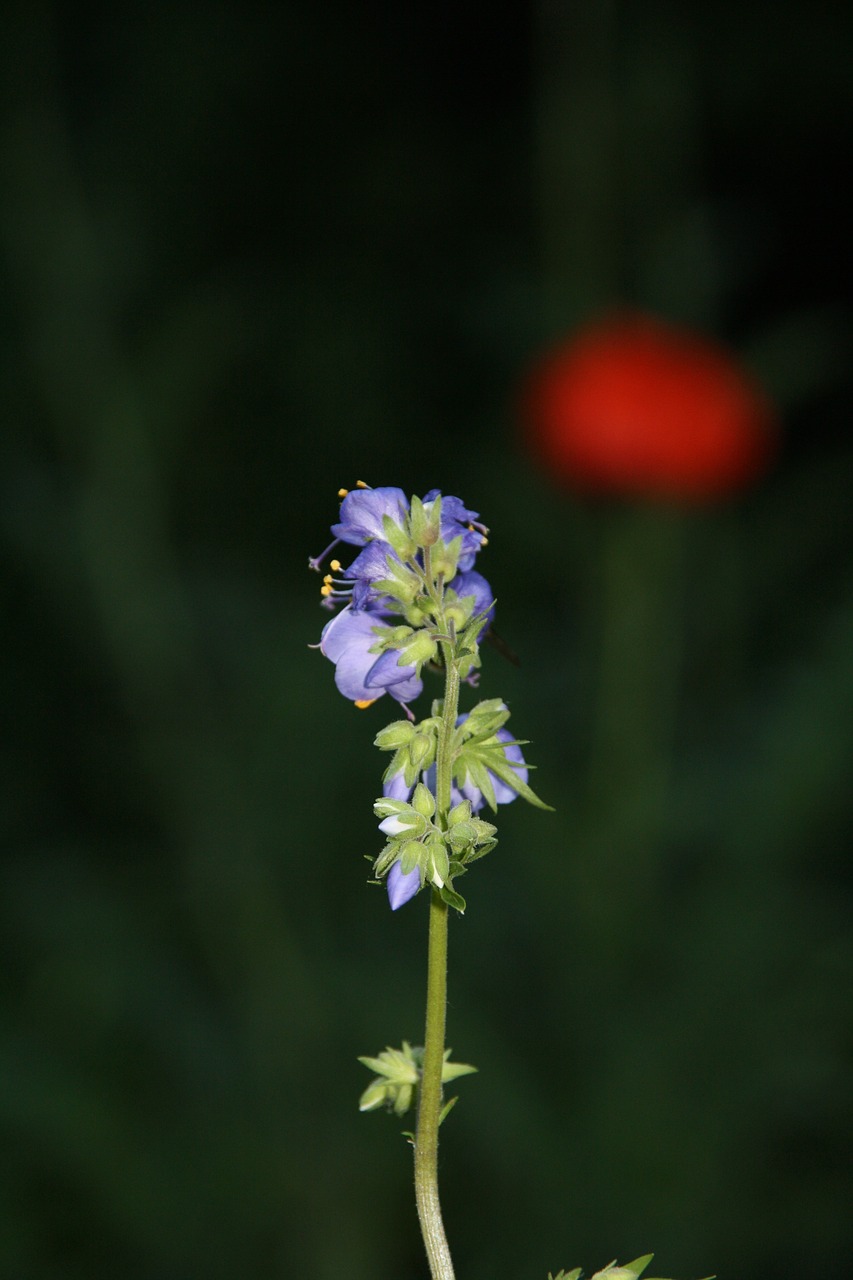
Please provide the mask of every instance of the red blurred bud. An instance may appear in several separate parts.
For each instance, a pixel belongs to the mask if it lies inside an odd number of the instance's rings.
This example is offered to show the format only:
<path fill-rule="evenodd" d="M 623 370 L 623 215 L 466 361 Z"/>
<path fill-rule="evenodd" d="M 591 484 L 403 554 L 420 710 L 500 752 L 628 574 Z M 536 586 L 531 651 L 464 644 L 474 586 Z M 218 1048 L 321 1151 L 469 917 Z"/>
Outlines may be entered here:
<path fill-rule="evenodd" d="M 730 355 L 705 337 L 672 327 L 642 314 L 623 314 L 586 327 L 543 358 L 531 371 L 523 399 L 524 435 L 535 457 L 557 480 L 581 490 L 615 494 L 693 500 L 723 495 L 750 482 L 764 470 L 776 444 L 775 414 L 767 397 Z"/>

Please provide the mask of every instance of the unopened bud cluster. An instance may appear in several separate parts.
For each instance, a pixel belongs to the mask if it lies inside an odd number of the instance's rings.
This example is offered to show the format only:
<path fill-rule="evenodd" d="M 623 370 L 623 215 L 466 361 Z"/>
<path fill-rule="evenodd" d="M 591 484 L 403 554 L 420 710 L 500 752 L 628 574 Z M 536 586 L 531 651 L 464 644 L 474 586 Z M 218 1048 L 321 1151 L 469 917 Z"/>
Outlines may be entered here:
<path fill-rule="evenodd" d="M 404 1040 L 401 1049 L 388 1048 L 376 1057 L 360 1057 L 359 1061 L 375 1073 L 375 1077 L 361 1095 L 358 1108 L 362 1111 L 370 1111 L 384 1107 L 401 1117 L 416 1103 L 423 1063 L 423 1048 L 413 1047 Z M 477 1072 L 477 1068 L 469 1064 L 449 1062 L 451 1050 L 447 1049 L 444 1055 L 441 1080 L 445 1084 L 461 1076 Z"/>

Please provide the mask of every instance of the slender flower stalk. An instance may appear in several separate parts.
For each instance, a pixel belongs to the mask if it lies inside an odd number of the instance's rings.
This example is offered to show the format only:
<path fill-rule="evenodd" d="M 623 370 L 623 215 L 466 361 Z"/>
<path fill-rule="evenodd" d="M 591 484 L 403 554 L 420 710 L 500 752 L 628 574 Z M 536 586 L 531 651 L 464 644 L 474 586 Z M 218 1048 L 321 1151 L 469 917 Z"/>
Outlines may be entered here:
<path fill-rule="evenodd" d="M 441 1214 L 438 1184 L 438 1133 L 441 1112 L 447 992 L 448 907 L 434 888 L 430 900 L 425 1040 L 414 1158 L 416 1200 L 419 1220 L 433 1280 L 453 1280 L 454 1272 Z M 445 695 L 436 756 L 436 800 L 438 825 L 446 830 L 451 803 L 452 746 L 456 723 L 460 679 L 456 658 L 450 643 L 442 643 L 446 678 Z"/>
<path fill-rule="evenodd" d="M 425 1041 L 414 1155 L 415 1198 L 423 1238 L 433 1280 L 454 1280 L 454 1271 L 441 1213 L 438 1182 L 438 1134 L 441 1111 L 447 992 L 448 907 L 434 888 L 431 893 L 429 918 L 428 967 Z"/>

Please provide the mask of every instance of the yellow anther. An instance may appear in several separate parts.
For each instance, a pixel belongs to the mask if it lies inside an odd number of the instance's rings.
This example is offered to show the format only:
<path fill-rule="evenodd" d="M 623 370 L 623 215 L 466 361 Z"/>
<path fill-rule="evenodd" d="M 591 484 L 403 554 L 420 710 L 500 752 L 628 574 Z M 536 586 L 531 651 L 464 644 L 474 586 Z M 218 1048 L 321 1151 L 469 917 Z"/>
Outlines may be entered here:
<path fill-rule="evenodd" d="M 330 560 L 330 567 L 332 571 L 336 572 L 340 571 L 342 567 L 340 561 L 336 559 Z"/>
<path fill-rule="evenodd" d="M 489 539 L 484 536 L 481 540 L 481 545 L 480 543 L 481 548 L 486 546 L 489 545 Z"/>
<path fill-rule="evenodd" d="M 341 498 L 345 497 L 349 492 L 346 488 L 342 488 L 338 490 L 338 497 Z"/>
<path fill-rule="evenodd" d="M 328 583 L 324 583 L 320 590 L 321 596 L 326 597 L 332 594 L 333 590 L 332 586 Z"/>
<path fill-rule="evenodd" d="M 368 489 L 371 487 L 363 481 L 360 480 L 356 482 L 356 487 L 362 489 Z"/>
<path fill-rule="evenodd" d="M 377 699 L 371 699 L 367 700 L 356 700 L 354 704 L 356 708 L 360 710 L 365 709 L 373 704 Z"/>

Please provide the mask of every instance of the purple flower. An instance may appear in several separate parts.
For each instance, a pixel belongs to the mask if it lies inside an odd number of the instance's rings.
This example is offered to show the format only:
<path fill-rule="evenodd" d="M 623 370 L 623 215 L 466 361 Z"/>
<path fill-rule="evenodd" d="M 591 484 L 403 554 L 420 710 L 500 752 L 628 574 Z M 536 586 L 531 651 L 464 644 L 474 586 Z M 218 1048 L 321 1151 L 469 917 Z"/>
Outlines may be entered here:
<path fill-rule="evenodd" d="M 398 666 L 399 652 L 390 650 L 378 655 L 370 651 L 383 631 L 390 630 L 382 621 L 383 614 L 366 609 L 359 611 L 347 606 L 328 622 L 321 635 L 320 650 L 336 665 L 335 683 L 341 693 L 359 706 L 369 705 L 385 692 L 404 705 L 416 698 L 423 689 L 414 665 Z"/>
<path fill-rule="evenodd" d="M 358 488 L 347 493 L 341 505 L 339 522 L 330 529 L 337 539 L 352 544 L 362 546 L 372 540 L 385 541 L 383 518 L 386 514 L 402 528 L 409 509 L 409 502 L 402 490 L 395 487 L 380 487 L 375 489 Z"/>

